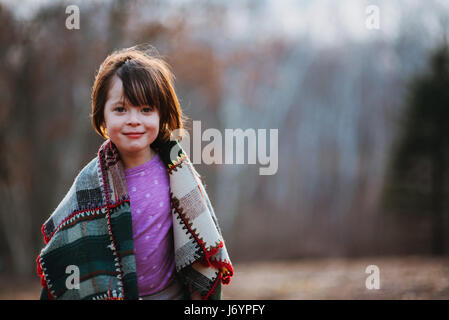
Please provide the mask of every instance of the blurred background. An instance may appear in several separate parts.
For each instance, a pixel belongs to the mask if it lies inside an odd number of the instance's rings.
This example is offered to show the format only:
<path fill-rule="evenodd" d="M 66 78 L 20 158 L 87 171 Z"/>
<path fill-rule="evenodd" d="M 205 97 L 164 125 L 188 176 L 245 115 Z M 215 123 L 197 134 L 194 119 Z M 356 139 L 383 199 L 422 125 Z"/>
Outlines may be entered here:
<path fill-rule="evenodd" d="M 193 120 L 201 120 L 201 129 L 215 128 L 224 134 L 224 129 L 278 129 L 279 167 L 275 175 L 259 176 L 259 164 L 195 165 L 203 176 L 235 268 L 235 275 L 230 285 L 223 288 L 224 299 L 449 299 L 449 206 L 447 194 L 449 190 L 449 1 L 318 0 L 314 1 L 261 0 L 196 1 L 192 0 L 136 1 L 28 1 L 0 0 L 0 282 L 0 299 L 37 299 L 41 290 L 35 260 L 44 244 L 40 228 L 67 192 L 78 172 L 94 157 L 103 139 L 94 132 L 89 119 L 91 87 L 100 63 L 114 50 L 139 44 L 152 44 L 172 67 L 176 77 L 175 86 L 183 111 Z M 380 290 L 369 290 L 365 285 L 368 265 L 378 265 L 380 273 Z M 66 27 L 68 5 L 76 5 L 80 11 L 80 28 L 71 30 Z"/>

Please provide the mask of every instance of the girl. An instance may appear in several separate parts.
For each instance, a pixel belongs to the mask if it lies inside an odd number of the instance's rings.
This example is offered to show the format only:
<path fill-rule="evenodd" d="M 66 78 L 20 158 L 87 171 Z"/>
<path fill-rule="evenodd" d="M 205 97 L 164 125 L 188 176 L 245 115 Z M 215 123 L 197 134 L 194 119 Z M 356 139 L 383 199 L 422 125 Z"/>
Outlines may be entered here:
<path fill-rule="evenodd" d="M 212 207 L 199 175 L 178 142 L 183 135 L 172 136 L 183 129 L 183 115 L 173 87 L 173 76 L 164 60 L 135 47 L 114 52 L 102 63 L 94 82 L 92 93 L 92 123 L 97 133 L 106 139 L 99 149 L 96 157 L 80 171 L 68 193 L 42 227 L 45 245 L 37 259 L 37 267 L 43 288 L 40 299 L 221 299 L 221 284 L 228 284 L 233 274 L 233 269 Z"/>

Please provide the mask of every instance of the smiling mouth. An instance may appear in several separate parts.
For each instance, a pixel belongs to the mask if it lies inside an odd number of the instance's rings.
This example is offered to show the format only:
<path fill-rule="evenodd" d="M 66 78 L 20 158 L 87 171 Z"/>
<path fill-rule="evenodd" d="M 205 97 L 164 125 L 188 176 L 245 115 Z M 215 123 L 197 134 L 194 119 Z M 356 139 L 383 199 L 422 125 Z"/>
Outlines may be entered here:
<path fill-rule="evenodd" d="M 124 133 L 125 136 L 132 138 L 136 138 L 140 137 L 145 133 Z"/>

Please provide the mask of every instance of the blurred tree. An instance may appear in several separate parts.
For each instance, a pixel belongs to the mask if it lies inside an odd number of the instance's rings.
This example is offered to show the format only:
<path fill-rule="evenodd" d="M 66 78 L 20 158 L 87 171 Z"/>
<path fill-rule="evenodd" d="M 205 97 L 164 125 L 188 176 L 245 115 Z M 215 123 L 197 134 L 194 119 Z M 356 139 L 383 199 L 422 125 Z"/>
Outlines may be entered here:
<path fill-rule="evenodd" d="M 430 59 L 430 71 L 418 76 L 411 81 L 409 94 L 401 125 L 401 132 L 394 149 L 390 170 L 390 175 L 384 193 L 384 203 L 388 209 L 393 209 L 399 212 L 429 214 L 431 218 L 431 249 L 433 254 L 440 255 L 445 254 L 444 241 L 444 215 L 446 211 L 445 201 L 445 193 L 447 188 L 449 139 L 448 133 L 449 125 L 449 54 L 446 42 L 435 50 Z"/>
<path fill-rule="evenodd" d="M 93 130 L 88 116 L 90 112 L 90 90 L 95 74 L 104 58 L 113 50 L 137 44 L 153 44 L 157 38 L 162 43 L 169 43 L 171 39 L 186 39 L 185 31 L 179 23 L 172 26 L 150 20 L 140 20 L 135 17 L 148 17 L 156 5 L 156 1 L 147 2 L 146 12 L 141 13 L 142 5 L 135 1 L 135 7 L 122 0 L 80 4 L 81 20 L 79 30 L 70 30 L 65 27 L 65 3 L 53 3 L 39 7 L 28 19 L 20 19 L 14 16 L 14 12 L 0 4 L 0 248 L 0 257 L 5 271 L 24 276 L 35 275 L 35 260 L 43 245 L 41 226 L 62 199 L 72 183 L 76 173 L 95 156 L 102 139 Z M 167 48 L 168 56 L 182 55 L 183 50 Z M 189 55 L 189 61 L 204 59 L 199 52 Z M 171 8 L 160 4 L 161 13 Z"/>

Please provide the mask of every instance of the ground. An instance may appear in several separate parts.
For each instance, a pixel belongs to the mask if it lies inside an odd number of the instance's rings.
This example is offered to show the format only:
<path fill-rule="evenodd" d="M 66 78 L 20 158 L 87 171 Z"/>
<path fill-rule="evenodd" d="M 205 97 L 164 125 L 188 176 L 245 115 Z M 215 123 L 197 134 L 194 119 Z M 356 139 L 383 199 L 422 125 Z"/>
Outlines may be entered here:
<path fill-rule="evenodd" d="M 440 259 L 427 257 L 385 258 L 374 257 L 372 258 L 348 259 L 330 259 L 290 261 L 279 261 L 273 262 L 240 264 L 235 266 L 235 276 L 228 287 L 224 286 L 223 293 L 223 299 L 277 299 L 292 300 L 327 299 L 449 299 L 449 258 Z M 370 274 L 365 272 L 368 265 L 376 265 L 379 269 L 379 289 L 367 290 L 366 281 Z"/>
<path fill-rule="evenodd" d="M 229 286 L 223 286 L 222 299 L 241 299 L 245 300 L 272 299 L 298 300 L 321 299 L 449 299 L 449 257 L 439 258 L 412 256 L 410 257 L 381 257 L 350 259 L 307 259 L 291 261 L 258 262 L 234 264 L 235 274 Z M 2 284 L 0 291 L 0 299 L 38 299 L 40 292 L 40 281 L 38 277 L 28 280 L 12 279 L 0 274 L 0 280 Z M 379 289 L 366 289 L 366 279 L 373 276 L 365 272 L 369 265 L 377 265 L 379 272 Z"/>

